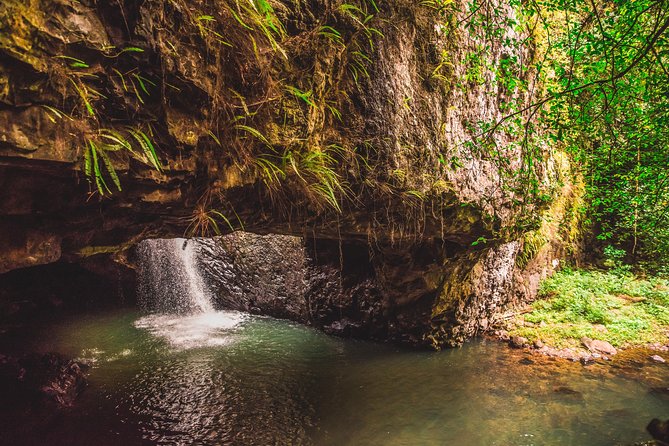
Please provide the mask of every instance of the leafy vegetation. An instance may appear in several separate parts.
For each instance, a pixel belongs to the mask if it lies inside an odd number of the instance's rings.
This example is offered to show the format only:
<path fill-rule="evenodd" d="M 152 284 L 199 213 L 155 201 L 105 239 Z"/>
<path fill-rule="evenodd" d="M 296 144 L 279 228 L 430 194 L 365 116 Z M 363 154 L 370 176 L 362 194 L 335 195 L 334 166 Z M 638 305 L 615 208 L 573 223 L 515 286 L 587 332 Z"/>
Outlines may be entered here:
<path fill-rule="evenodd" d="M 540 299 L 533 304 L 532 311 L 518 318 L 515 322 L 511 334 L 526 337 L 532 341 L 539 340 L 557 347 L 578 346 L 582 337 L 604 340 L 617 347 L 666 341 L 669 330 L 669 281 L 660 278 L 642 279 L 616 271 L 578 270 L 564 269 L 542 283 Z"/>
<path fill-rule="evenodd" d="M 665 272 L 669 254 L 669 214 L 666 207 L 669 200 L 666 161 L 669 154 L 669 31 L 669 5 L 666 0 L 614 1 L 582 1 L 545 0 L 530 3 L 524 8 L 539 42 L 535 68 L 543 89 L 536 99 L 507 115 L 504 121 L 527 115 L 526 126 L 532 127 L 529 117 L 536 116 L 540 128 L 551 136 L 553 145 L 567 149 L 572 155 L 585 179 L 588 197 L 587 215 L 595 235 L 602 245 L 613 244 L 626 252 L 625 260 L 636 262 L 655 272 Z"/>
<path fill-rule="evenodd" d="M 119 178 L 113 163 L 110 157 L 110 153 L 126 150 L 135 158 L 161 171 L 162 167 L 152 140 L 143 130 L 130 127 L 118 131 L 109 129 L 99 129 L 95 138 L 86 138 L 87 145 L 84 151 L 84 171 L 87 177 L 94 181 L 100 195 L 111 194 L 112 190 L 108 187 L 101 165 L 104 167 L 109 177 L 118 191 L 123 190 Z"/>

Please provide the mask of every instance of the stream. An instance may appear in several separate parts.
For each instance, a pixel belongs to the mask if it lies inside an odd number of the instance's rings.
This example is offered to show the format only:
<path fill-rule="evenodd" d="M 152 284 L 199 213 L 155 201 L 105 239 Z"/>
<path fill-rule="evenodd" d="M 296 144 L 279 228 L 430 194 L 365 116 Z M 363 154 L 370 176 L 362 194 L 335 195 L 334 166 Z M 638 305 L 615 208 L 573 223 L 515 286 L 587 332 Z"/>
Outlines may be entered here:
<path fill-rule="evenodd" d="M 611 365 L 584 366 L 532 357 L 491 341 L 475 340 L 461 348 L 439 352 L 417 351 L 386 345 L 331 337 L 313 329 L 285 321 L 228 311 L 194 315 L 145 315 L 126 310 L 63 319 L 35 330 L 25 347 L 38 352 L 57 351 L 93 362 L 89 385 L 73 408 L 62 409 L 57 415 L 38 420 L 21 413 L 3 413 L 0 434 L 5 444 L 92 445 L 452 445 L 605 445 L 627 444 L 650 438 L 643 429 L 651 418 L 667 416 L 669 401 L 652 391 L 643 380 L 632 379 Z M 648 365 L 638 373 L 668 376 L 664 365 Z"/>

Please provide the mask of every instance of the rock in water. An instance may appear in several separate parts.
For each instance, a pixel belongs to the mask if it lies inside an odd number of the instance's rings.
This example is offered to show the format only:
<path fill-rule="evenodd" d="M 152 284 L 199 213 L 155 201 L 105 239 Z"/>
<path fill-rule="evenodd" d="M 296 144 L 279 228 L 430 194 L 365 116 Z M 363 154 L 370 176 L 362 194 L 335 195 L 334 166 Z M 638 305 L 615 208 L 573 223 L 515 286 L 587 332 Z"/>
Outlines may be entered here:
<path fill-rule="evenodd" d="M 516 348 L 521 348 L 525 347 L 529 343 L 528 339 L 520 336 L 514 336 L 510 339 L 509 343 L 511 347 Z"/>
<path fill-rule="evenodd" d="M 594 353 L 612 356 L 618 353 L 616 349 L 609 343 L 605 341 L 597 340 L 593 340 L 589 338 L 585 337 L 581 339 L 582 344 L 589 350 Z"/>
<path fill-rule="evenodd" d="M 653 438 L 658 441 L 664 443 L 669 443 L 669 421 L 662 421 L 658 419 L 653 419 L 646 428 Z"/>
<path fill-rule="evenodd" d="M 666 360 L 661 356 L 657 355 L 653 355 L 649 358 L 655 362 L 660 363 L 666 363 Z"/>
<path fill-rule="evenodd" d="M 26 370 L 23 380 L 30 391 L 36 391 L 43 401 L 54 403 L 59 407 L 67 407 L 72 406 L 74 402 L 87 385 L 87 381 L 84 372 L 88 369 L 88 365 L 77 361 L 68 359 L 58 354 L 50 353 L 42 355 L 32 355 L 19 362 Z"/>

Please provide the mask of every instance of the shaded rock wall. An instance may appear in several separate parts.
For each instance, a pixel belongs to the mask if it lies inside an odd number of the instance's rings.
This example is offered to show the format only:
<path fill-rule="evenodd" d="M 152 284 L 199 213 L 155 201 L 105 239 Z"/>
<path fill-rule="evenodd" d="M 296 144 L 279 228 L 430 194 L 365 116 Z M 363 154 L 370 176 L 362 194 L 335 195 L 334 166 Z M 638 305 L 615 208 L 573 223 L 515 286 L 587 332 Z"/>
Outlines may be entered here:
<path fill-rule="evenodd" d="M 566 233 L 558 231 L 541 245 L 530 247 L 528 240 L 517 240 L 478 249 L 465 249 L 453 243 L 415 243 L 409 246 L 380 246 L 342 240 L 307 239 L 291 236 L 272 235 L 262 236 L 240 232 L 213 239 L 196 239 L 201 271 L 215 290 L 218 307 L 289 319 L 312 325 L 333 334 L 380 340 L 388 340 L 437 348 L 460 345 L 464 340 L 492 328 L 506 312 L 518 309 L 535 297 L 541 279 L 549 275 L 576 244 Z M 549 226 L 555 225 L 553 219 L 566 220 L 560 213 L 566 210 L 556 206 L 546 216 Z M 526 258 L 528 249 L 536 249 L 531 258 Z M 578 225 L 578 218 L 573 215 L 571 224 Z M 538 231 L 558 230 L 542 226 Z"/>
<path fill-rule="evenodd" d="M 6 192 L 1 195 L 3 270 L 76 258 L 82 249 L 127 245 L 144 237 L 212 231 L 210 209 L 217 209 L 236 225 L 252 231 L 300 234 L 310 231 L 329 238 L 374 238 L 399 240 L 419 236 L 444 238 L 465 245 L 513 222 L 512 194 L 505 192 L 500 168 L 491 157 L 464 144 L 477 131 L 470 128 L 475 122 L 500 117 L 502 87 L 493 81 L 500 57 L 517 57 L 521 65 L 530 61 L 532 47 L 513 49 L 494 44 L 477 83 L 465 81 L 469 67 L 463 60 L 480 45 L 478 34 L 455 29 L 459 17 L 468 13 L 461 4 L 445 19 L 431 8 L 401 0 L 384 3 L 378 12 L 369 10 L 375 32 L 370 39 L 334 1 L 272 3 L 286 31 L 268 40 L 259 25 L 242 27 L 230 12 L 240 7 L 235 2 L 212 4 L 203 1 L 98 3 L 65 0 L 24 2 L 8 0 L 0 7 L 0 103 L 0 182 Z M 97 190 L 116 189 L 103 159 L 97 161 L 100 172 L 86 175 L 85 156 L 91 157 L 90 142 L 99 147 L 109 142 L 110 131 L 122 134 L 137 153 L 117 149 L 106 152 L 124 190 L 102 197 Z M 156 171 L 129 130 L 147 133 L 155 146 L 163 171 Z M 317 167 L 332 169 L 343 189 L 326 182 L 304 156 L 315 153 L 334 157 Z M 325 39 L 318 33 L 325 22 L 341 31 L 346 49 Z M 441 85 L 428 75 L 442 61 L 449 66 L 450 85 Z M 509 145 L 500 153 L 511 166 L 519 164 L 521 151 Z M 365 74 L 351 75 L 356 66 L 353 48 L 365 52 Z M 267 160 L 283 165 L 278 185 L 264 167 Z M 323 197 L 325 184 L 343 210 L 340 216 Z M 311 92 L 312 106 L 289 91 Z M 504 145 L 510 137 L 501 135 L 497 144 Z M 247 12 L 249 24 L 259 20 Z M 229 226 L 219 218 L 222 231 Z M 360 8 L 372 8 L 362 0 Z M 510 39 L 522 39 L 509 31 Z M 516 14 L 503 7 L 503 14 Z"/>
<path fill-rule="evenodd" d="M 417 282 L 424 272 L 424 268 L 416 268 L 419 273 L 409 281 L 413 273 L 404 262 L 402 268 L 408 288 L 394 277 L 391 285 L 382 275 L 389 265 L 379 265 L 371 256 L 370 248 L 366 244 L 323 240 L 305 240 L 299 237 L 270 235 L 262 236 L 246 233 L 236 233 L 214 239 L 196 239 L 200 266 L 209 284 L 216 290 L 218 307 L 290 319 L 312 325 L 333 334 L 371 339 L 400 341 L 415 344 L 423 344 L 423 335 L 427 328 L 432 300 L 425 296 L 425 285 Z M 387 286 L 396 286 L 400 292 L 388 293 Z M 409 260 L 409 255 L 398 255 L 396 259 Z M 402 295 L 401 300 L 394 300 L 398 295 Z"/>

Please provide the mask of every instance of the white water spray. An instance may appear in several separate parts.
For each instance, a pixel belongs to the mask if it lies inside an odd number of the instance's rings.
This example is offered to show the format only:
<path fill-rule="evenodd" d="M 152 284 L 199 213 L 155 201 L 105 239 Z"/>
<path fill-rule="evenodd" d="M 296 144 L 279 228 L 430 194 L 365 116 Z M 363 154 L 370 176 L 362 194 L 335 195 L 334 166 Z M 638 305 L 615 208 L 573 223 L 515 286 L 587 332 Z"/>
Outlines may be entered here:
<path fill-rule="evenodd" d="M 212 302 L 212 294 L 201 274 L 197 254 L 197 239 L 178 239 L 166 240 L 147 240 L 138 245 L 139 267 L 139 296 L 142 307 L 153 314 L 141 318 L 135 324 L 136 328 L 141 328 L 166 341 L 173 347 L 181 349 L 218 346 L 229 344 L 232 340 L 231 330 L 247 318 L 239 312 L 223 311 L 216 311 Z"/>
<path fill-rule="evenodd" d="M 196 253 L 194 247 L 194 243 L 190 243 L 186 240 L 182 239 L 172 239 L 173 245 L 176 252 L 176 256 L 183 265 L 184 277 L 188 291 L 188 296 L 190 300 L 190 305 L 192 309 L 205 313 L 213 312 L 214 308 L 211 301 L 210 293 L 197 269 L 196 258 Z"/>
<path fill-rule="evenodd" d="M 141 243 L 138 248 L 139 264 L 139 295 L 141 303 L 144 309 L 152 312 L 175 313 L 208 313 L 214 311 L 211 292 L 205 283 L 199 271 L 199 266 L 197 261 L 196 240 L 189 240 L 178 238 L 166 240 L 147 240 Z"/>

